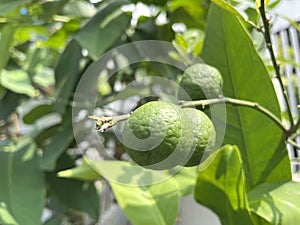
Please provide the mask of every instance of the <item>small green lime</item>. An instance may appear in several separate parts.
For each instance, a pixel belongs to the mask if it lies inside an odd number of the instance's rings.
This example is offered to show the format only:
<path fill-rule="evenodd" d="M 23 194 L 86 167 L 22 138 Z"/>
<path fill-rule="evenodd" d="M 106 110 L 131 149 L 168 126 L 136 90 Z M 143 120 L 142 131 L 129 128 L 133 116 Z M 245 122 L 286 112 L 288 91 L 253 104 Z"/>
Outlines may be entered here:
<path fill-rule="evenodd" d="M 184 165 L 187 166 L 194 166 L 199 165 L 203 156 L 205 152 L 210 152 L 212 151 L 215 144 L 216 135 L 214 127 L 212 122 L 208 116 L 206 114 L 199 110 L 192 108 L 184 108 L 183 110 L 186 115 L 192 120 L 192 124 L 194 136 L 194 151 L 188 162 Z"/>
<path fill-rule="evenodd" d="M 202 99 L 216 98 L 221 95 L 222 91 L 223 80 L 221 75 L 219 71 L 215 68 L 211 66 L 204 64 L 194 64 L 186 69 L 184 73 L 180 82 L 181 89 L 179 89 L 178 95 L 179 99 L 184 100 L 189 100 L 186 95 L 187 93 L 191 99 L 193 100 Z M 184 95 L 183 89 L 186 93 Z"/>
<path fill-rule="evenodd" d="M 171 103 L 162 101 L 153 101 L 145 104 L 135 110 L 128 119 L 123 132 L 123 142 L 127 152 L 134 162 L 142 166 L 152 169 L 170 169 L 178 165 L 185 166 L 193 166 L 199 164 L 202 158 L 203 152 L 211 150 L 214 144 L 215 138 L 215 132 L 211 121 L 204 113 L 195 109 L 183 109 Z"/>
<path fill-rule="evenodd" d="M 153 169 L 169 169 L 179 165 L 181 165 L 188 161 L 188 157 L 191 153 L 193 134 L 191 121 L 186 117 L 181 108 L 171 103 L 162 101 L 153 101 L 145 104 L 135 110 L 128 119 L 123 132 L 123 143 L 129 156 L 138 164 Z"/>

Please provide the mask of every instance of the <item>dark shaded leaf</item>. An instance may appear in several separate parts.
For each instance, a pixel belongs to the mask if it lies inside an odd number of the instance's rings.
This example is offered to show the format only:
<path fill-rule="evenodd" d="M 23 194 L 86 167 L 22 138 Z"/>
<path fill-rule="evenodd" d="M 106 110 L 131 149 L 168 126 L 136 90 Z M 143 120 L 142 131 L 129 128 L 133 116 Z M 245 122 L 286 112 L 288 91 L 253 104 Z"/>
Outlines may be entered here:
<path fill-rule="evenodd" d="M 52 171 L 55 169 L 57 160 L 64 151 L 68 148 L 70 144 L 74 139 L 73 132 L 72 119 L 72 115 L 70 109 L 65 115 L 63 119 L 63 123 L 62 123 L 60 128 L 59 128 L 49 144 L 45 147 L 42 159 L 41 160 L 41 168 L 44 170 L 48 171 Z"/>
<path fill-rule="evenodd" d="M 34 108 L 23 117 L 23 122 L 27 124 L 32 124 L 37 120 L 42 117 L 48 114 L 53 112 L 53 105 L 51 104 L 44 104 L 42 105 L 38 105 L 38 106 Z"/>
<path fill-rule="evenodd" d="M 36 147 L 32 139 L 28 138 L 23 140 L 16 146 L 7 146 L 5 151 L 1 150 L 0 153 L 0 196 L 0 202 L 5 202 L 8 210 L 14 218 L 20 225 L 31 224 L 40 224 L 40 220 L 44 204 L 45 185 L 44 184 L 44 176 L 39 167 L 39 158 L 36 153 Z M 35 207 L 28 207 L 29 204 Z"/>
<path fill-rule="evenodd" d="M 81 48 L 75 40 L 72 40 L 68 45 L 60 58 L 59 62 L 55 69 L 55 81 L 56 81 L 55 85 L 56 91 L 56 102 L 54 106 L 59 113 L 64 114 L 67 106 L 70 100 L 70 96 L 72 96 L 72 92 L 75 87 L 77 82 L 79 78 L 80 72 L 79 64 L 82 57 Z"/>
<path fill-rule="evenodd" d="M 11 25 L 11 24 L 3 27 L 0 33 L 1 34 L 0 51 L 0 74 L 1 72 L 1 71 L 6 65 L 9 58 L 9 49 L 14 36 L 14 31 L 15 31 L 17 27 L 15 25 Z M 11 5 L 14 3 L 11 1 L 8 2 L 6 4 Z M 6 3 L 0 3 L 0 15 L 1 13 L 1 8 L 2 10 L 1 4 L 5 4 Z"/>
<path fill-rule="evenodd" d="M 75 38 L 80 44 L 83 48 L 87 49 L 90 57 L 95 60 L 109 48 L 123 34 L 125 30 L 130 24 L 131 17 L 120 9 L 120 7 L 129 2 L 121 0 L 119 1 L 112 1 L 104 5 L 94 17 L 76 34 Z"/>
<path fill-rule="evenodd" d="M 16 108 L 20 103 L 22 100 L 28 98 L 24 95 L 18 94 L 11 91 L 7 90 L 3 97 L 1 98 L 0 105 L 0 120 L 6 120 L 9 115 L 16 110 Z"/>
<path fill-rule="evenodd" d="M 46 177 L 52 191 L 52 195 L 54 195 L 60 203 L 68 208 L 70 208 L 88 213 L 96 222 L 99 216 L 99 199 L 98 194 L 94 185 L 94 183 L 90 182 L 85 182 L 71 179 L 59 178 L 56 175 L 57 171 L 68 169 L 75 166 L 73 162 L 67 155 L 62 155 L 58 161 L 56 171 L 52 173 L 48 173 Z"/>
<path fill-rule="evenodd" d="M 28 2 L 30 2 L 30 0 L 20 0 L 14 1 L 6 0 L 2 0 L 0 3 L 0 15 L 1 15 L 5 14 L 19 6 Z"/>

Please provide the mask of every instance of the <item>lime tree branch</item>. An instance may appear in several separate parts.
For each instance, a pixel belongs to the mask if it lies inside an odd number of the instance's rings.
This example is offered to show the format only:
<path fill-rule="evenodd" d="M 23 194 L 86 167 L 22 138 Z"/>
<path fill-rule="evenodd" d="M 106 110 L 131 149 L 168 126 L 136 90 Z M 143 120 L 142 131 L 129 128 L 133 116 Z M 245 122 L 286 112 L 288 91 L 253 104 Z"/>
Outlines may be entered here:
<path fill-rule="evenodd" d="M 270 111 L 262 106 L 255 102 L 248 101 L 242 100 L 226 97 L 220 97 L 222 98 L 208 99 L 204 100 L 188 101 L 180 101 L 178 104 L 182 107 L 187 107 L 200 106 L 204 107 L 210 105 L 225 103 L 225 104 L 229 104 L 237 106 L 246 107 L 254 109 L 262 113 L 269 118 L 274 122 L 287 134 L 287 130 L 283 125 L 280 119 Z"/>
<path fill-rule="evenodd" d="M 297 132 L 298 128 L 299 130 L 300 124 L 300 119 L 299 117 L 297 123 L 293 126 L 292 126 L 288 132 L 288 135 L 292 135 L 295 134 L 296 136 L 300 136 L 299 135 Z"/>
<path fill-rule="evenodd" d="M 280 84 L 281 89 L 283 92 L 284 97 L 287 107 L 288 114 L 289 116 L 289 120 L 291 124 L 291 127 L 293 127 L 294 123 L 292 115 L 291 110 L 288 99 L 287 93 L 284 87 L 283 82 L 281 78 L 280 72 L 280 68 L 276 60 L 276 59 L 272 44 L 270 32 L 269 21 L 266 16 L 265 7 L 265 0 L 260 0 L 260 4 L 259 11 L 262 19 L 264 30 L 264 36 L 267 48 L 269 52 L 270 56 L 275 72 L 276 77 L 278 80 Z"/>

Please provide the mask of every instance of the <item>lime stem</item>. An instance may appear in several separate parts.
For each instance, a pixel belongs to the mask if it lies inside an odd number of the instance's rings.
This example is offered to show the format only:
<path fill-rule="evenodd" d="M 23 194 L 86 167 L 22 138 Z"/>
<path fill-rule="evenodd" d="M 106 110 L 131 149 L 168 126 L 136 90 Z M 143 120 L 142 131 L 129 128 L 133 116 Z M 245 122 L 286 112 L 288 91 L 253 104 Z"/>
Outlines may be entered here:
<path fill-rule="evenodd" d="M 233 105 L 238 106 L 246 107 L 254 109 L 262 113 L 268 117 L 274 122 L 287 134 L 288 130 L 285 128 L 280 119 L 267 109 L 255 102 L 248 101 L 242 100 L 226 97 L 221 97 L 219 98 L 202 100 L 190 101 L 179 101 L 178 104 L 182 107 L 202 106 L 203 107 L 210 105 L 219 104 L 224 103 Z"/>
<path fill-rule="evenodd" d="M 291 127 L 290 129 L 293 129 L 294 125 L 294 122 L 292 114 L 290 105 L 288 99 L 287 93 L 286 91 L 281 77 L 279 64 L 277 62 L 274 51 L 271 39 L 269 23 L 269 21 L 266 16 L 265 7 L 265 0 L 260 0 L 260 5 L 259 10 L 263 23 L 264 31 L 263 33 L 267 48 L 269 52 L 272 63 L 275 71 L 275 75 L 279 82 L 284 98 L 285 102 L 287 106 L 287 110 Z"/>
<path fill-rule="evenodd" d="M 90 119 L 96 121 L 96 130 L 99 130 L 100 132 L 104 132 L 108 129 L 112 127 L 118 123 L 118 122 L 126 120 L 129 118 L 130 114 L 124 114 L 126 115 L 121 115 L 110 117 L 104 117 L 106 116 L 99 117 L 95 115 L 87 117 Z"/>

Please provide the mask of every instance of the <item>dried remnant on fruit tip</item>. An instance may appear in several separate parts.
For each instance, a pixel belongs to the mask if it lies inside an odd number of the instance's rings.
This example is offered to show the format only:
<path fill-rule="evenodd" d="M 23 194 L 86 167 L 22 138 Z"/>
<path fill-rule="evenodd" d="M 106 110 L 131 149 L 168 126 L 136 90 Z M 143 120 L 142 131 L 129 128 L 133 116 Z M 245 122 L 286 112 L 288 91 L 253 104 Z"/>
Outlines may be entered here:
<path fill-rule="evenodd" d="M 111 117 L 100 117 L 93 115 L 95 116 L 89 116 L 89 119 L 95 120 L 96 122 L 96 130 L 99 130 L 100 132 L 104 132 L 109 128 L 113 126 L 113 118 Z"/>
<path fill-rule="evenodd" d="M 198 63 L 200 64 L 195 64 L 187 68 L 184 73 L 181 80 L 180 84 L 180 88 L 178 92 L 178 98 L 182 100 L 193 100 L 208 99 L 220 97 L 222 94 L 223 79 L 219 71 L 214 67 L 210 66 L 206 64 L 202 64 Z"/>

